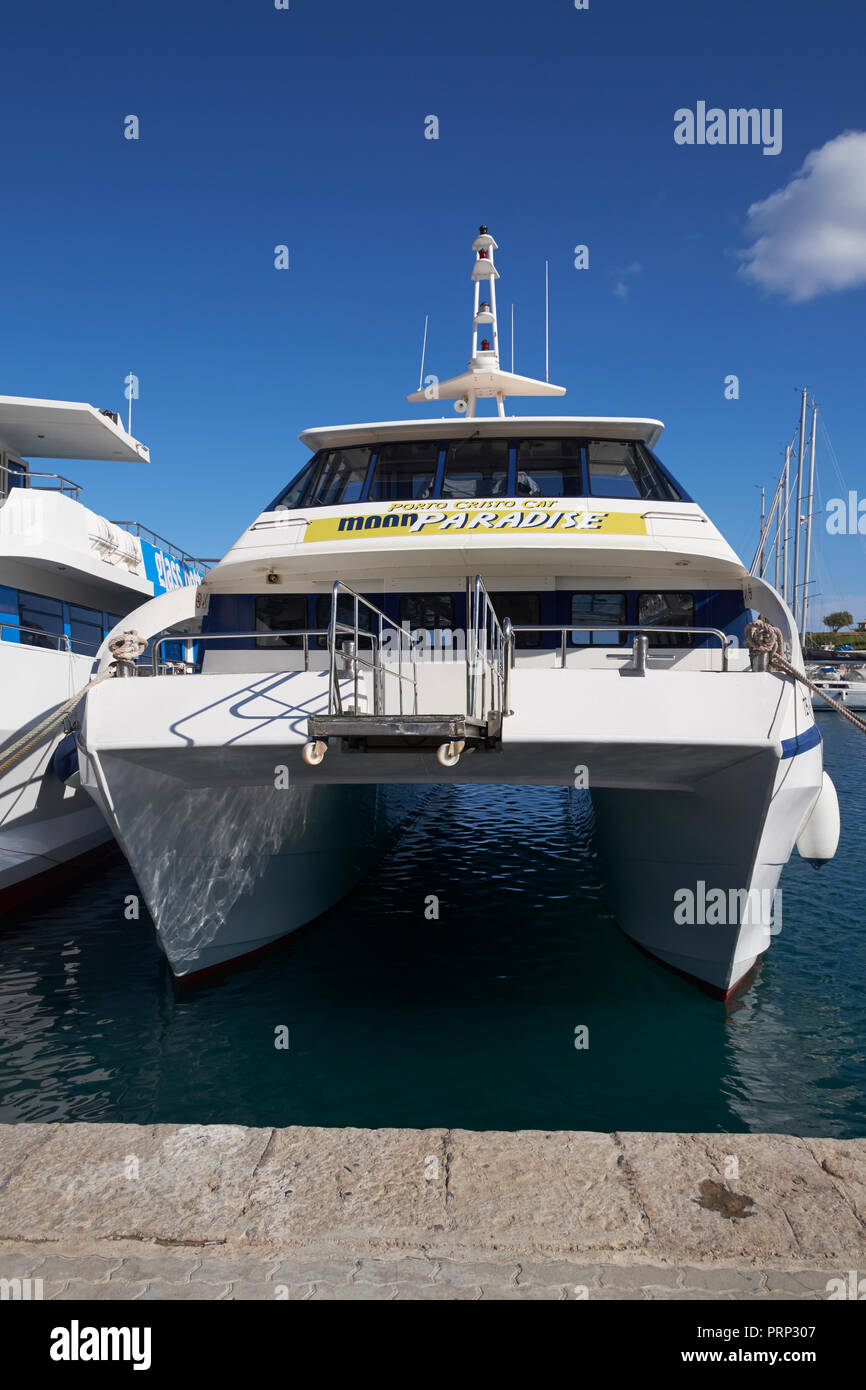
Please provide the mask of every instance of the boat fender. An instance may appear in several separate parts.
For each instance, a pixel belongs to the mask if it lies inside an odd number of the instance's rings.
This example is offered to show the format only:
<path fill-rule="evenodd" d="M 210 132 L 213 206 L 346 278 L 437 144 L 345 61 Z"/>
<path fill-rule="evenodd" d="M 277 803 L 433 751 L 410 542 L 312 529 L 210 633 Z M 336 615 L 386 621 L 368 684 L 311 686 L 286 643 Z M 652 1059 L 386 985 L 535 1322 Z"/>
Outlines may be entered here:
<path fill-rule="evenodd" d="M 80 784 L 80 779 L 78 757 L 78 750 L 74 733 L 68 733 L 58 744 L 54 751 L 49 765 L 51 773 L 66 785 L 77 788 Z"/>
<path fill-rule="evenodd" d="M 817 869 L 834 857 L 840 839 L 840 814 L 837 794 L 831 778 L 824 771 L 821 789 L 810 814 L 801 828 L 796 843 L 799 854 Z"/>

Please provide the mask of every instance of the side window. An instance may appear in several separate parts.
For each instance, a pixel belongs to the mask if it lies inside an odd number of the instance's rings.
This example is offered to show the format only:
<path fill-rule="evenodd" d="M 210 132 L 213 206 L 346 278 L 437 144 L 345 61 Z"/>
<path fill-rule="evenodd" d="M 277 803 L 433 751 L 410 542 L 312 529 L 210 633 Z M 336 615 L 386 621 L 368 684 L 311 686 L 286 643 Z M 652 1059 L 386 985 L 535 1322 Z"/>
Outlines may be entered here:
<path fill-rule="evenodd" d="M 523 496 L 555 497 L 560 496 L 580 496 L 583 491 L 579 442 L 573 439 L 540 438 L 520 440 L 517 448 L 516 495 Z"/>
<path fill-rule="evenodd" d="M 63 607 L 61 601 L 30 593 L 19 592 L 19 620 L 21 627 L 29 630 L 20 632 L 19 640 L 22 644 L 62 650 L 65 644 L 60 640 L 64 631 L 63 622 Z"/>
<path fill-rule="evenodd" d="M 305 595 L 260 595 L 255 598 L 255 629 L 257 633 L 267 633 L 284 634 L 292 629 L 303 630 L 307 628 L 307 601 Z M 289 635 L 256 636 L 256 648 L 272 648 L 297 650 L 303 648 L 303 638 Z"/>
<path fill-rule="evenodd" d="M 677 592 L 641 593 L 638 599 L 638 626 L 682 626 L 687 627 L 695 625 L 695 603 L 693 594 Z M 649 646 L 688 647 L 694 644 L 694 636 L 689 634 L 661 633 L 649 637 Z"/>
<path fill-rule="evenodd" d="M 321 458 L 321 454 L 316 454 L 303 469 L 271 504 L 268 511 L 293 510 L 301 505 L 303 498 L 315 470 Z"/>
<path fill-rule="evenodd" d="M 455 616 L 456 608 L 454 595 L 446 593 L 418 593 L 400 595 L 398 603 L 398 620 L 401 626 L 407 623 L 410 631 L 422 630 L 453 629 L 456 624 Z"/>
<path fill-rule="evenodd" d="M 369 495 L 370 500 L 381 501 L 422 500 L 432 496 L 439 456 L 439 446 L 437 441 L 412 441 L 384 445 L 379 450 Z"/>
<path fill-rule="evenodd" d="M 70 603 L 69 608 L 69 626 L 72 649 L 75 653 L 94 656 L 101 643 L 103 635 L 102 612 Z"/>
<path fill-rule="evenodd" d="M 105 622 L 103 636 L 107 636 L 109 632 L 113 630 L 117 625 L 122 623 L 125 620 L 119 615 L 108 613 L 104 614 Z"/>
<path fill-rule="evenodd" d="M 349 504 L 359 500 L 366 479 L 371 453 L 370 446 L 323 451 L 321 467 L 307 505 L 324 506 L 328 505 Z"/>
<path fill-rule="evenodd" d="M 641 499 L 652 498 L 655 494 L 654 480 L 644 458 L 632 441 L 590 440 L 587 444 L 587 457 L 590 492 L 594 495 L 608 498 Z"/>
<path fill-rule="evenodd" d="M 625 592 L 576 592 L 571 595 L 571 622 L 577 626 L 571 633 L 571 644 L 579 646 L 621 646 L 627 643 L 627 633 L 614 625 L 626 622 L 627 616 Z M 580 631 L 581 627 L 594 628 L 597 624 L 611 624 L 596 631 Z"/>
<path fill-rule="evenodd" d="M 522 626 L 537 627 L 541 624 L 541 597 L 538 593 L 524 592 L 495 592 L 490 595 L 497 618 L 502 623 L 507 616 L 516 629 Z M 515 643 L 517 649 L 538 648 L 542 641 L 542 633 L 536 632 L 516 632 Z"/>

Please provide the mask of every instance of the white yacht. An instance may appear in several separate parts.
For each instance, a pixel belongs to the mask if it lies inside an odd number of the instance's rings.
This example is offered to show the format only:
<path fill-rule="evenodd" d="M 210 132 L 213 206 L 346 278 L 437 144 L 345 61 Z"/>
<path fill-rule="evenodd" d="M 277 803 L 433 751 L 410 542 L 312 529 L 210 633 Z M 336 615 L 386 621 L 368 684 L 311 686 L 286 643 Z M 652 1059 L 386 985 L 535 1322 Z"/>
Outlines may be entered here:
<path fill-rule="evenodd" d="M 812 692 L 812 703 L 814 708 L 829 712 L 832 708 L 824 697 L 824 691 L 833 700 L 853 710 L 866 710 L 866 674 L 863 666 L 851 664 L 823 664 L 816 663 L 806 667 L 807 673 L 811 678 L 815 687 Z"/>
<path fill-rule="evenodd" d="M 82 459 L 147 464 L 150 452 L 121 426 L 118 416 L 84 403 L 0 396 L 0 839 L 0 913 L 47 888 L 113 841 L 111 832 L 89 796 L 79 788 L 73 738 L 74 709 L 61 727 L 51 727 L 51 715 L 87 684 L 104 635 L 147 598 L 187 583 L 198 585 L 204 575 L 200 566 L 137 523 L 112 523 L 80 503 L 80 487 L 60 474 L 32 468 L 29 459 Z"/>
<path fill-rule="evenodd" d="M 430 377 L 409 402 L 454 401 L 454 416 L 311 428 L 299 436 L 312 455 L 197 588 L 152 599 L 127 621 L 151 646 L 151 657 L 89 692 L 78 740 L 82 780 L 103 810 L 132 867 L 175 975 L 191 975 L 266 947 L 352 894 L 432 783 L 562 785 L 590 790 L 610 906 L 624 931 L 651 954 L 724 996 L 742 980 L 782 926 L 776 885 L 795 844 L 815 863 L 833 856 L 839 813 L 807 692 L 744 646 L 747 623 L 759 613 L 780 631 L 788 659 L 802 662 L 796 624 L 778 592 L 748 569 L 655 452 L 663 427 L 657 419 L 506 415 L 505 398 L 562 395 L 564 389 L 501 370 L 497 332 L 495 242 L 485 226 L 474 241 L 472 355 L 465 372 L 445 382 Z M 166 643 L 199 612 L 203 629 L 181 680 L 161 674 Z M 479 889 L 479 910 L 496 912 L 495 889 Z M 524 852 L 533 854 L 533 824 L 528 813 Z M 497 414 L 476 413 L 485 398 Z"/>

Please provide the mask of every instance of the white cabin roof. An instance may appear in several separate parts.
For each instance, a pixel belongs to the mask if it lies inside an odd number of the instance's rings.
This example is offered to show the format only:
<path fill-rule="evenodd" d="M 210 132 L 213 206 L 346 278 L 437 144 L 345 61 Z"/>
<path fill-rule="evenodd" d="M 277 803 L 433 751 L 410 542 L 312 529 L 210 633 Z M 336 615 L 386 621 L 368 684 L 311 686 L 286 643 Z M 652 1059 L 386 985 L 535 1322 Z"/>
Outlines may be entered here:
<path fill-rule="evenodd" d="M 650 418 L 596 417 L 559 416 L 490 416 L 378 422 L 350 425 L 315 427 L 304 430 L 298 438 L 311 450 L 400 439 L 430 439 L 478 435 L 498 437 L 524 434 L 539 436 L 566 436 L 571 435 L 640 440 L 653 448 L 664 428 L 662 421 Z"/>
<path fill-rule="evenodd" d="M 148 448 L 135 439 L 112 417 L 85 403 L 0 395 L 0 446 L 26 458 L 44 458 L 144 462 L 151 461 Z"/>

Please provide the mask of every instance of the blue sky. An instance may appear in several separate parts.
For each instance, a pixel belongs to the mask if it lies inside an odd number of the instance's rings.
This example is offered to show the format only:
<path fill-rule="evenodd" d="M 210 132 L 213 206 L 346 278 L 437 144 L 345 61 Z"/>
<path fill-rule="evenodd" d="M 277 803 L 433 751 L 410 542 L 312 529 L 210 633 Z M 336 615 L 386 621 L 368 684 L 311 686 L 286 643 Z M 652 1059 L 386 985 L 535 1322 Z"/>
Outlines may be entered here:
<path fill-rule="evenodd" d="M 4 13 L 2 295 L 0 393 L 83 399 L 125 412 L 123 378 L 132 369 L 142 383 L 132 431 L 152 448 L 150 468 L 74 463 L 65 470 L 85 485 L 84 501 L 110 516 L 139 519 L 199 555 L 219 556 L 306 456 L 296 437 L 303 426 L 442 413 L 404 401 L 417 382 L 424 314 L 430 313 L 427 369 L 444 377 L 464 368 L 469 348 L 471 240 L 483 220 L 496 236 L 505 366 L 510 303 L 517 305 L 517 371 L 544 375 L 543 261 L 551 260 L 551 378 L 569 388 L 561 402 L 510 402 L 510 410 L 659 416 L 668 426 L 657 450 L 749 562 L 756 540 L 760 483 L 773 484 L 805 384 L 817 397 L 847 486 L 866 496 L 863 460 L 866 213 L 860 145 L 841 162 L 821 154 L 811 179 L 789 188 L 805 160 L 846 131 L 866 131 L 862 74 L 866 12 L 852 0 L 734 0 L 717 6 L 686 0 L 593 0 L 580 12 L 571 0 L 501 1 L 491 8 L 444 0 L 433 6 L 385 0 L 293 0 L 284 12 L 268 0 L 64 4 L 49 2 Z M 770 157 L 758 146 L 677 146 L 673 112 L 702 100 L 710 106 L 783 109 L 783 150 Z M 819 613 L 842 601 L 866 619 L 866 536 L 828 536 L 817 526 Z M 841 493 L 822 435 L 818 457 L 823 498 Z M 756 280 L 742 276 L 743 253 L 760 236 L 768 238 Z M 589 245 L 590 269 L 574 270 L 574 245 Z M 290 270 L 274 269 L 275 245 L 290 247 Z M 126 115 L 140 117 L 140 139 L 123 139 Z M 785 188 L 785 195 L 750 220 L 747 210 Z M 424 139 L 426 115 L 439 116 L 439 140 Z M 740 399 L 725 400 L 724 378 L 738 375 Z"/>

